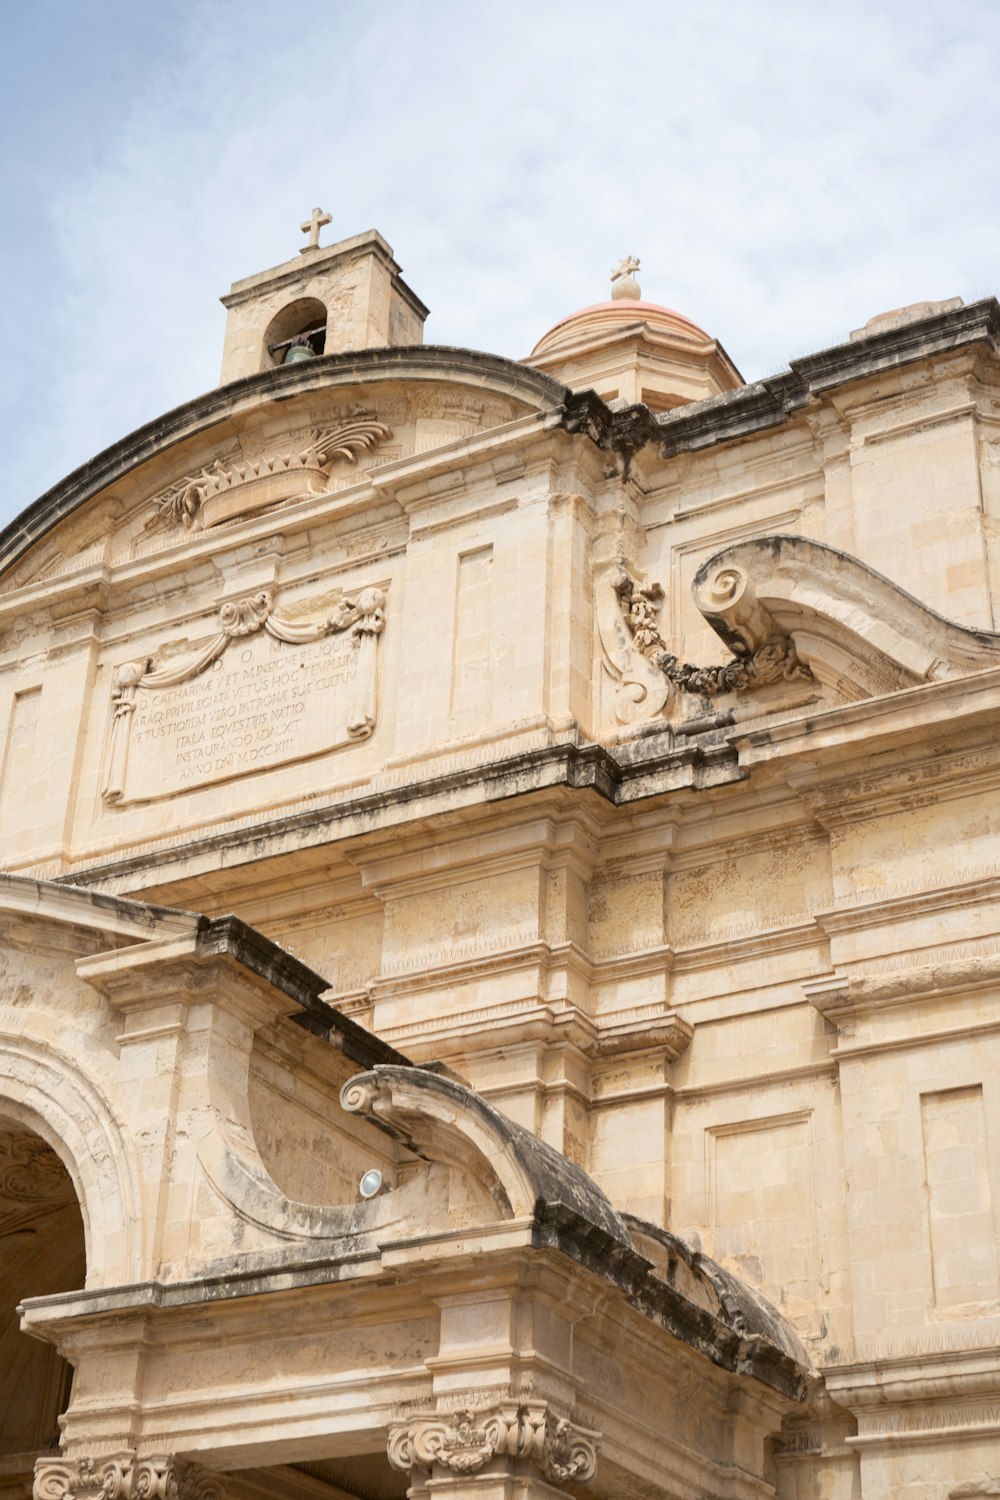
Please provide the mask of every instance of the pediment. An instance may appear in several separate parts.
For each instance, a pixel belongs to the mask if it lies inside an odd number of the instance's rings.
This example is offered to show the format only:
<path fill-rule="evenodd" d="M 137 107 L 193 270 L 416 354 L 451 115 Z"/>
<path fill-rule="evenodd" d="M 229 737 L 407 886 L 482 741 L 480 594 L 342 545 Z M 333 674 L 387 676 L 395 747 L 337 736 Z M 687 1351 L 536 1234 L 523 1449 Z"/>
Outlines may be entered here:
<path fill-rule="evenodd" d="M 544 374 L 496 357 L 449 349 L 420 348 L 409 350 L 372 350 L 326 358 L 263 373 L 200 397 L 129 435 L 43 496 L 0 536 L 0 594 L 100 562 L 115 565 L 162 549 L 188 537 L 318 495 L 333 494 L 361 483 L 373 470 L 416 457 L 560 404 L 566 389 Z"/>

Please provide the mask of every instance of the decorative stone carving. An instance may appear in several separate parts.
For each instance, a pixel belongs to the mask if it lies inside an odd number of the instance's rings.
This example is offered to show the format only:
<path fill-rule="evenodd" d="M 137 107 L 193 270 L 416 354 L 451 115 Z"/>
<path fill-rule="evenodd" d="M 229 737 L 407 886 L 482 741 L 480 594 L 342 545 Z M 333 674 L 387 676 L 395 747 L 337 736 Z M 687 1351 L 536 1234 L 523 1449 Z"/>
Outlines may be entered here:
<path fill-rule="evenodd" d="M 518 1403 L 512 1400 L 478 1408 L 461 1408 L 449 1416 L 436 1412 L 417 1416 L 390 1429 L 387 1454 L 393 1467 L 402 1470 L 439 1466 L 461 1475 L 477 1472 L 495 1457 L 529 1460 L 552 1484 L 587 1483 L 594 1477 L 600 1435 L 550 1411 L 545 1402 Z"/>
<path fill-rule="evenodd" d="M 55 1201 L 73 1201 L 74 1196 L 72 1186 L 66 1170 L 57 1154 L 35 1135 L 4 1133 L 0 1135 L 0 1197 L 22 1202 L 41 1203 Z"/>
<path fill-rule="evenodd" d="M 963 1483 L 950 1490 L 948 1500 L 977 1500 L 1000 1496 L 1000 1477 L 991 1477 L 984 1476 L 980 1479 Z"/>
<path fill-rule="evenodd" d="M 85 1456 L 74 1461 L 60 1458 L 40 1458 L 35 1464 L 33 1500 L 225 1500 L 226 1491 L 222 1478 L 195 1464 L 182 1462 L 171 1455 L 157 1455 L 139 1458 L 130 1449 L 97 1459 Z"/>
<path fill-rule="evenodd" d="M 391 1429 L 388 1444 L 388 1457 L 394 1468 L 407 1471 L 415 1466 L 428 1468 L 437 1463 L 461 1475 L 478 1471 L 503 1447 L 506 1429 L 500 1413 L 493 1413 L 479 1422 L 471 1409 L 459 1409 L 450 1420 L 432 1417 L 419 1420 L 406 1427 Z"/>
<path fill-rule="evenodd" d="M 728 693 L 754 690 L 782 680 L 810 679 L 812 675 L 808 666 L 799 661 L 794 644 L 789 636 L 776 632 L 763 640 L 748 631 L 744 638 L 735 633 L 729 640 L 737 654 L 732 662 L 704 667 L 682 662 L 667 647 L 659 631 L 658 619 L 664 596 L 662 588 L 657 584 L 641 585 L 627 573 L 621 573 L 613 586 L 636 650 L 661 672 L 674 687 L 689 694 L 712 697 Z M 734 590 L 741 586 L 739 581 L 730 578 L 728 587 Z"/>
<path fill-rule="evenodd" d="M 696 574 L 691 588 L 698 607 L 726 643 L 738 651 L 738 642 L 760 644 L 768 634 L 786 635 L 791 631 L 808 656 L 815 678 L 833 689 L 840 700 L 852 701 L 896 691 L 922 682 L 958 678 L 1000 664 L 1000 633 L 963 627 L 941 616 L 857 558 L 810 538 L 775 534 L 733 544 L 707 558 Z"/>
<path fill-rule="evenodd" d="M 200 779 L 217 779 L 261 763 L 274 764 L 276 755 L 286 759 L 300 746 L 286 745 L 273 735 L 287 709 L 305 713 L 305 689 L 323 680 L 317 675 L 328 668 L 330 686 L 345 685 L 342 707 L 343 736 L 314 746 L 309 736 L 298 735 L 309 754 L 341 742 L 369 738 L 375 726 L 377 706 L 376 643 L 385 626 L 386 594 L 373 586 L 341 601 L 330 615 L 317 622 L 292 621 L 275 614 L 271 592 L 263 589 L 242 599 L 225 602 L 219 609 L 217 633 L 193 656 L 157 669 L 149 657 L 117 666 L 112 677 L 111 724 L 102 783 L 103 801 L 112 806 L 125 798 L 130 749 L 139 736 L 133 732 L 133 718 L 144 706 L 144 696 L 182 687 L 219 662 L 230 644 L 264 633 L 274 641 L 302 647 L 345 633 L 349 645 L 336 662 L 299 660 L 302 670 L 314 676 L 303 679 L 299 698 L 287 687 L 280 702 L 272 705 L 264 693 L 274 660 L 257 661 L 254 650 L 243 652 L 246 681 L 229 684 L 238 696 L 235 715 L 228 716 L 229 737 L 248 722 L 270 742 L 273 752 L 254 756 L 250 764 L 228 763 L 224 737 L 215 747 L 221 752 L 206 766 L 206 756 L 196 757 L 192 768 L 205 773 Z M 175 755 L 200 748 L 208 729 L 226 731 L 227 719 L 215 726 L 201 722 L 212 711 L 211 692 L 204 699 L 178 697 L 163 706 L 157 724 L 146 726 L 156 739 L 192 741 L 174 750 Z M 176 735 L 170 725 L 180 726 L 189 732 Z"/>
<path fill-rule="evenodd" d="M 313 430 L 307 443 L 296 451 L 269 455 L 228 465 L 218 461 L 169 485 L 154 498 L 158 519 L 169 525 L 203 529 L 249 510 L 254 510 L 301 493 L 321 493 L 327 488 L 330 469 L 338 459 L 356 465 L 358 456 L 391 435 L 390 427 L 367 416 L 359 416 L 332 427 Z"/>
<path fill-rule="evenodd" d="M 617 566 L 612 566 L 596 584 L 597 624 L 607 672 L 615 684 L 612 712 L 617 723 L 628 725 L 651 721 L 667 711 L 674 691 L 671 684 L 642 653 L 635 643 L 633 630 L 627 620 L 628 613 L 616 591 L 615 585 L 624 569 L 623 559 L 617 558 Z M 655 623 L 655 613 L 663 594 L 657 584 L 653 586 L 647 602 Z M 639 625 L 638 608 L 633 621 Z"/>
<path fill-rule="evenodd" d="M 537 1461 L 545 1477 L 555 1485 L 569 1482 L 588 1483 L 596 1473 L 597 1435 L 574 1425 L 568 1419 L 560 1418 L 548 1424 L 542 1438 L 541 1451 Z"/>

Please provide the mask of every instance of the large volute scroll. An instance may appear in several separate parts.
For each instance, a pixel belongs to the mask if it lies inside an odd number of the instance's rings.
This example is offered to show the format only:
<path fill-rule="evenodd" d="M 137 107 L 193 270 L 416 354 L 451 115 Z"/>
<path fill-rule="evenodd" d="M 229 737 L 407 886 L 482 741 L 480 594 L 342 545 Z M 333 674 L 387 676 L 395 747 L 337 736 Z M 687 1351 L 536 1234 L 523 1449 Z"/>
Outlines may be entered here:
<path fill-rule="evenodd" d="M 672 721 L 681 709 L 680 694 L 707 700 L 751 692 L 782 682 L 813 679 L 810 667 L 799 659 L 794 642 L 757 599 L 750 577 L 740 568 L 720 565 L 697 579 L 693 597 L 700 611 L 734 653 L 732 660 L 720 664 L 696 665 L 680 660 L 661 635 L 660 616 L 666 594 L 658 582 L 642 582 L 623 566 L 607 577 L 597 617 L 608 668 L 619 684 L 613 706 L 616 719 L 622 724 L 648 722 L 659 716 Z"/>
<path fill-rule="evenodd" d="M 150 657 L 118 665 L 112 679 L 111 720 L 102 779 L 102 797 L 110 805 L 170 795 L 186 787 L 222 780 L 366 739 L 374 730 L 377 714 L 377 643 L 385 625 L 386 594 L 382 588 L 370 587 L 342 600 L 331 614 L 314 622 L 286 619 L 277 612 L 268 589 L 221 604 L 217 632 L 193 655 L 157 668 Z"/>
<path fill-rule="evenodd" d="M 686 716 L 681 695 L 692 695 L 709 705 L 722 697 L 729 713 L 743 696 L 758 693 L 756 712 L 767 712 L 810 701 L 840 704 L 995 668 L 1000 660 L 1000 634 L 948 621 L 857 558 L 810 538 L 773 534 L 734 544 L 705 559 L 695 575 L 691 588 L 696 608 L 734 655 L 729 661 L 704 667 L 681 661 L 661 634 L 660 616 L 665 596 L 660 584 L 644 580 L 625 564 L 623 548 L 598 584 L 598 620 L 607 669 L 618 687 L 612 710 L 618 724 L 678 723 Z M 785 689 L 798 683 L 791 700 Z"/>

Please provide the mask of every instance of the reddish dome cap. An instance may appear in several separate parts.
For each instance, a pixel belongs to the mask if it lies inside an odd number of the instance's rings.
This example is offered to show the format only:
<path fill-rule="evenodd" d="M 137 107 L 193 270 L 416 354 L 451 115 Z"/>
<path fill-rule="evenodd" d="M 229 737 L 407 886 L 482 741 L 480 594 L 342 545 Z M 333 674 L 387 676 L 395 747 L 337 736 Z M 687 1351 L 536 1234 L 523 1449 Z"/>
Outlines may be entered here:
<path fill-rule="evenodd" d="M 606 336 L 640 322 L 648 325 L 655 331 L 700 343 L 712 342 L 707 332 L 678 312 L 655 303 L 631 298 L 621 298 L 591 305 L 563 318 L 544 334 L 534 347 L 529 358 L 556 351 L 578 342 L 581 338 Z"/>

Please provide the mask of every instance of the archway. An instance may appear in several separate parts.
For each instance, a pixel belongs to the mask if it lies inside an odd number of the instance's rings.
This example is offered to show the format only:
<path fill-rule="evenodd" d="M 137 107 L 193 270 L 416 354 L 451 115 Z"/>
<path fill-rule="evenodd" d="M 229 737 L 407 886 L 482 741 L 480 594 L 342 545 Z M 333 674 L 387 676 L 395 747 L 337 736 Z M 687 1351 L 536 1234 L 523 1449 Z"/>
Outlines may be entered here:
<path fill-rule="evenodd" d="M 292 345 L 298 343 L 307 345 L 310 353 L 317 356 L 324 354 L 326 337 L 327 309 L 324 303 L 314 298 L 301 298 L 287 305 L 274 316 L 268 325 L 264 336 L 261 369 L 282 365 L 286 360 Z"/>
<path fill-rule="evenodd" d="M 21 1332 L 16 1306 L 26 1298 L 74 1290 L 85 1285 L 86 1259 L 83 1218 L 71 1178 L 59 1157 L 39 1136 L 17 1124 L 0 1118 L 0 1472 L 6 1482 L 16 1473 L 29 1483 L 36 1456 L 59 1446 L 59 1417 L 68 1405 L 72 1370 L 53 1348 Z"/>

